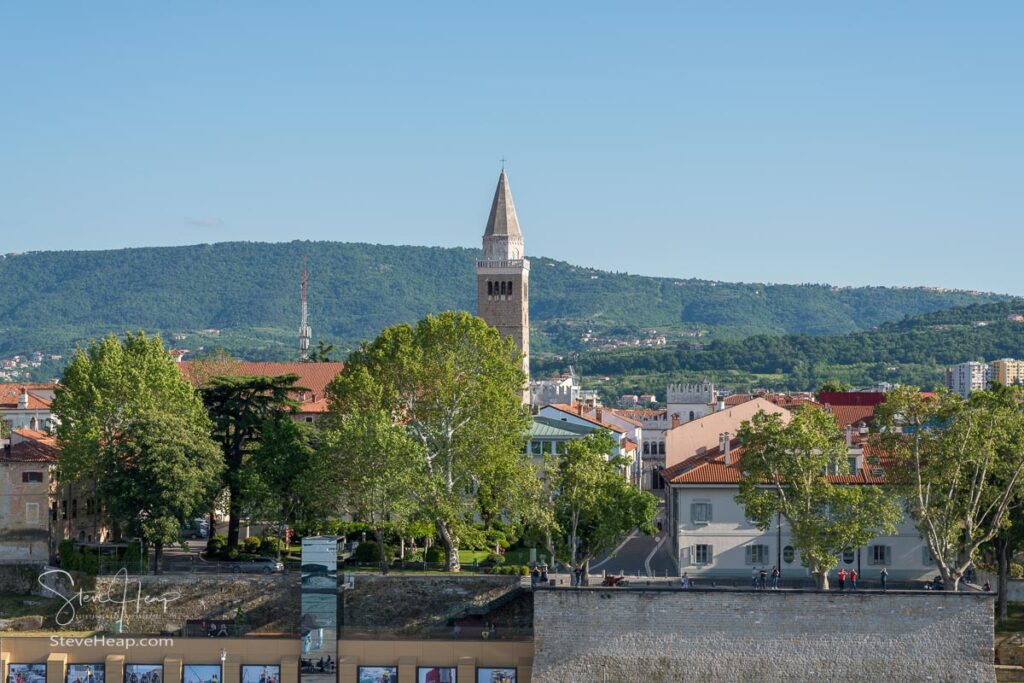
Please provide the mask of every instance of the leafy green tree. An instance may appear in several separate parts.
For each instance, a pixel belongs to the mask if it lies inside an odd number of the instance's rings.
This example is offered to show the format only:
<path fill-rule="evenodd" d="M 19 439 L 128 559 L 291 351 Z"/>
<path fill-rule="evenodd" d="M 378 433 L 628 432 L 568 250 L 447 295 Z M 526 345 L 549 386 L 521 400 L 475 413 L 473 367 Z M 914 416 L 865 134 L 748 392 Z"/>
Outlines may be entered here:
<path fill-rule="evenodd" d="M 322 340 L 318 340 L 317 347 L 309 352 L 307 360 L 304 362 L 332 362 L 336 359 L 331 357 L 335 350 L 335 345 L 326 343 Z"/>
<path fill-rule="evenodd" d="M 843 484 L 830 480 L 829 475 L 849 471 L 847 448 L 834 418 L 815 406 L 796 411 L 787 425 L 779 415 L 761 412 L 742 424 L 738 433 L 743 449 L 740 456 L 742 474 L 736 499 L 744 508 L 747 516 L 762 530 L 769 529 L 778 514 L 785 519 L 803 564 L 809 568 L 819 588 L 828 589 L 828 573 L 837 563 L 838 555 L 846 549 L 863 545 L 876 536 L 894 532 L 901 515 L 900 507 L 887 490 L 881 487 Z"/>
<path fill-rule="evenodd" d="M 900 464 L 905 504 L 930 550 L 946 586 L 956 589 L 965 572 L 975 560 L 980 547 L 991 541 L 1010 524 L 1013 511 L 1021 505 L 1024 480 L 1024 392 L 1021 388 L 994 385 L 990 391 L 975 391 L 967 401 L 945 390 L 927 395 L 912 387 L 901 387 L 889 393 L 876 412 L 876 422 L 884 429 L 878 441 L 884 452 Z"/>
<path fill-rule="evenodd" d="M 329 389 L 335 421 L 367 411 L 381 409 L 417 443 L 419 481 L 414 489 L 418 509 L 433 522 L 446 554 L 446 568 L 451 571 L 459 570 L 460 534 L 468 529 L 479 509 L 478 487 L 489 487 L 489 501 L 511 523 L 536 514 L 539 486 L 534 468 L 523 450 L 530 418 L 520 399 L 525 380 L 515 345 L 481 319 L 464 312 L 447 312 L 425 318 L 414 326 L 398 325 L 386 329 L 374 340 L 351 354 L 344 370 Z M 379 401 L 367 403 L 361 392 L 364 383 L 350 379 L 364 370 L 381 392 Z"/>
<path fill-rule="evenodd" d="M 821 385 L 815 393 L 819 398 L 822 393 L 831 392 L 845 392 L 850 391 L 854 388 L 851 384 L 835 379 L 829 379 Z"/>
<path fill-rule="evenodd" d="M 380 407 L 381 392 L 365 368 L 358 368 L 338 381 L 346 384 L 346 391 L 362 394 L 364 408 L 341 417 L 324 430 L 322 449 L 324 453 L 320 490 L 333 498 L 336 508 L 367 524 L 377 538 L 381 571 L 386 572 L 385 523 L 393 528 L 409 521 L 417 509 L 416 489 L 423 479 L 424 454 L 422 445 L 414 440 L 402 425 L 395 422 L 390 413 Z"/>
<path fill-rule="evenodd" d="M 69 482 L 92 481 L 116 524 L 156 545 L 158 565 L 163 546 L 180 538 L 181 523 L 215 496 L 221 464 L 214 445 L 209 438 L 210 423 L 199 397 L 164 350 L 161 338 L 129 333 L 123 342 L 112 335 L 75 354 L 54 394 L 53 409 L 59 420 L 55 436 L 62 450 L 58 466 L 60 478 Z"/>
<path fill-rule="evenodd" d="M 298 376 L 292 374 L 275 377 L 253 376 L 215 376 L 207 380 L 201 388 L 202 398 L 213 424 L 212 438 L 220 446 L 225 463 L 223 483 L 229 494 L 228 548 L 238 547 L 240 519 L 244 505 L 242 489 L 245 467 L 254 451 L 259 448 L 264 427 L 298 404 L 291 398 L 292 393 L 304 390 L 294 385 Z"/>
<path fill-rule="evenodd" d="M 635 528 L 648 535 L 655 533 L 654 522 L 657 510 L 657 499 L 649 493 L 635 488 L 621 473 L 626 463 L 622 458 L 610 456 L 616 445 L 609 432 L 601 431 L 581 439 L 569 441 L 564 455 L 550 456 L 545 469 L 546 481 L 553 510 L 550 553 L 564 563 L 589 573 L 589 563 L 595 558 L 613 549 L 623 536 Z"/>
<path fill-rule="evenodd" d="M 280 533 L 286 525 L 310 525 L 327 517 L 330 511 L 319 492 L 324 489 L 324 482 L 320 479 L 322 455 L 317 443 L 319 435 L 311 425 L 294 421 L 286 413 L 278 413 L 261 426 L 259 443 L 245 462 L 240 473 L 243 512 L 251 518 L 273 521 Z"/>

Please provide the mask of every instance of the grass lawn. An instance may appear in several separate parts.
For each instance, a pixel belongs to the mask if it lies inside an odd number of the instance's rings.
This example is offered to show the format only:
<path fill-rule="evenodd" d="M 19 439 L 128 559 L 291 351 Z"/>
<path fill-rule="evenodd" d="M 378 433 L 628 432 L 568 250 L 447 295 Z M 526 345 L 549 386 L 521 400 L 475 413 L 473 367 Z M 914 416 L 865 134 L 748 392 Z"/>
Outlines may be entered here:
<path fill-rule="evenodd" d="M 0 618 L 10 618 L 23 616 L 40 615 L 49 616 L 63 603 L 53 598 L 46 598 L 35 596 L 29 596 L 17 594 L 0 594 Z"/>
<path fill-rule="evenodd" d="M 471 565 L 474 561 L 481 562 L 488 556 L 489 552 L 485 550 L 484 551 L 466 550 L 459 550 L 459 558 L 460 564 L 467 565 Z"/>

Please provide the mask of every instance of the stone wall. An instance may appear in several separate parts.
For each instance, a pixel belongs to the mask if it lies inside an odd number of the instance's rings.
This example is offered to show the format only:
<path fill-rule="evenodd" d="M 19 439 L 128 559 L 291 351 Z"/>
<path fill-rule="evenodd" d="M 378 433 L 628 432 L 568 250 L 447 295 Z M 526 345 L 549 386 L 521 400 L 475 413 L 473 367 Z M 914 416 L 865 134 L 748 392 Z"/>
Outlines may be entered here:
<path fill-rule="evenodd" d="M 782 680 L 794 682 L 850 681 L 945 682 L 994 681 L 993 654 L 993 597 L 982 593 L 831 592 L 801 591 L 758 592 L 754 591 L 592 588 L 588 589 L 541 589 L 535 595 L 535 636 L 534 683 L 556 683 L 606 681 L 674 682 L 679 681 L 736 682 Z"/>

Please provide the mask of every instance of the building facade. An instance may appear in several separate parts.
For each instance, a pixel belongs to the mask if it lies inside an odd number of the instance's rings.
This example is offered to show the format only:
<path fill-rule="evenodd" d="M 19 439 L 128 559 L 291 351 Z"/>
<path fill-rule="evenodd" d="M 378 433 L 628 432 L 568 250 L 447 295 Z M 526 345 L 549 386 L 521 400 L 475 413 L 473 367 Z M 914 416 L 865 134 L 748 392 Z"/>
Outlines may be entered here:
<path fill-rule="evenodd" d="M 991 378 L 989 364 L 975 361 L 971 361 L 959 364 L 945 371 L 945 384 L 948 389 L 967 399 L 972 391 L 987 389 Z"/>
<path fill-rule="evenodd" d="M 50 558 L 50 510 L 51 492 L 55 486 L 53 473 L 57 463 L 57 451 L 49 436 L 37 439 L 21 430 L 15 430 L 0 452 L 0 563 L 47 563 Z"/>
<path fill-rule="evenodd" d="M 525 256 L 523 239 L 506 173 L 502 168 L 482 242 L 482 253 L 476 264 L 477 282 L 477 314 L 506 337 L 511 337 L 522 354 L 522 368 L 529 378 L 529 277 L 530 265 Z M 530 401 L 528 383 L 523 390 L 524 404 Z"/>
<path fill-rule="evenodd" d="M 1007 386 L 1024 384 L 1024 361 L 1008 358 L 1004 358 L 990 362 L 990 380 Z"/>

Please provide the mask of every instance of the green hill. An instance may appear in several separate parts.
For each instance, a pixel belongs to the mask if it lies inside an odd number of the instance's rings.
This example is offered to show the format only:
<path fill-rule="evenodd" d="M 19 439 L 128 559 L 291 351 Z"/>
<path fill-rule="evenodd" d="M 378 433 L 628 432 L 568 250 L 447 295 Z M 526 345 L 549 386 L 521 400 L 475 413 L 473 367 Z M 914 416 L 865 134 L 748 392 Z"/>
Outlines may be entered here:
<path fill-rule="evenodd" d="M 190 349 L 221 347 L 239 355 L 269 359 L 293 358 L 298 320 L 298 284 L 303 257 L 310 268 L 310 313 L 315 339 L 336 343 L 343 349 L 374 335 L 385 326 L 449 308 L 474 310 L 474 249 L 394 246 L 298 241 L 287 243 L 239 243 L 98 251 L 34 252 L 0 259 L 0 358 L 32 351 L 63 353 L 90 337 L 137 328 L 187 336 L 167 342 Z M 584 350 L 583 332 L 610 339 L 628 339 L 655 331 L 673 341 L 698 332 L 707 339 L 734 339 L 757 334 L 831 335 L 870 329 L 884 322 L 958 306 L 1006 299 L 999 295 L 913 288 L 836 288 L 825 285 L 763 285 L 660 278 L 605 272 L 545 258 L 532 258 L 531 311 L 536 357 Z M 199 331 L 211 328 L 221 330 L 219 337 Z"/>
<path fill-rule="evenodd" d="M 835 336 L 793 335 L 757 335 L 738 340 L 726 339 L 675 345 L 667 348 L 583 354 L 571 359 L 576 369 L 601 385 L 609 398 L 624 391 L 663 393 L 666 382 L 692 380 L 708 376 L 731 388 L 767 387 L 775 389 L 798 390 L 814 389 L 827 379 L 840 379 L 861 387 L 883 381 L 931 387 L 942 383 L 942 368 L 959 362 L 1024 356 L 1024 323 L 1009 320 L 1007 316 L 1024 313 L 1024 298 L 996 303 L 953 308 L 880 325 L 877 329 Z M 540 361 L 534 365 L 538 375 L 558 370 L 561 364 Z"/>

